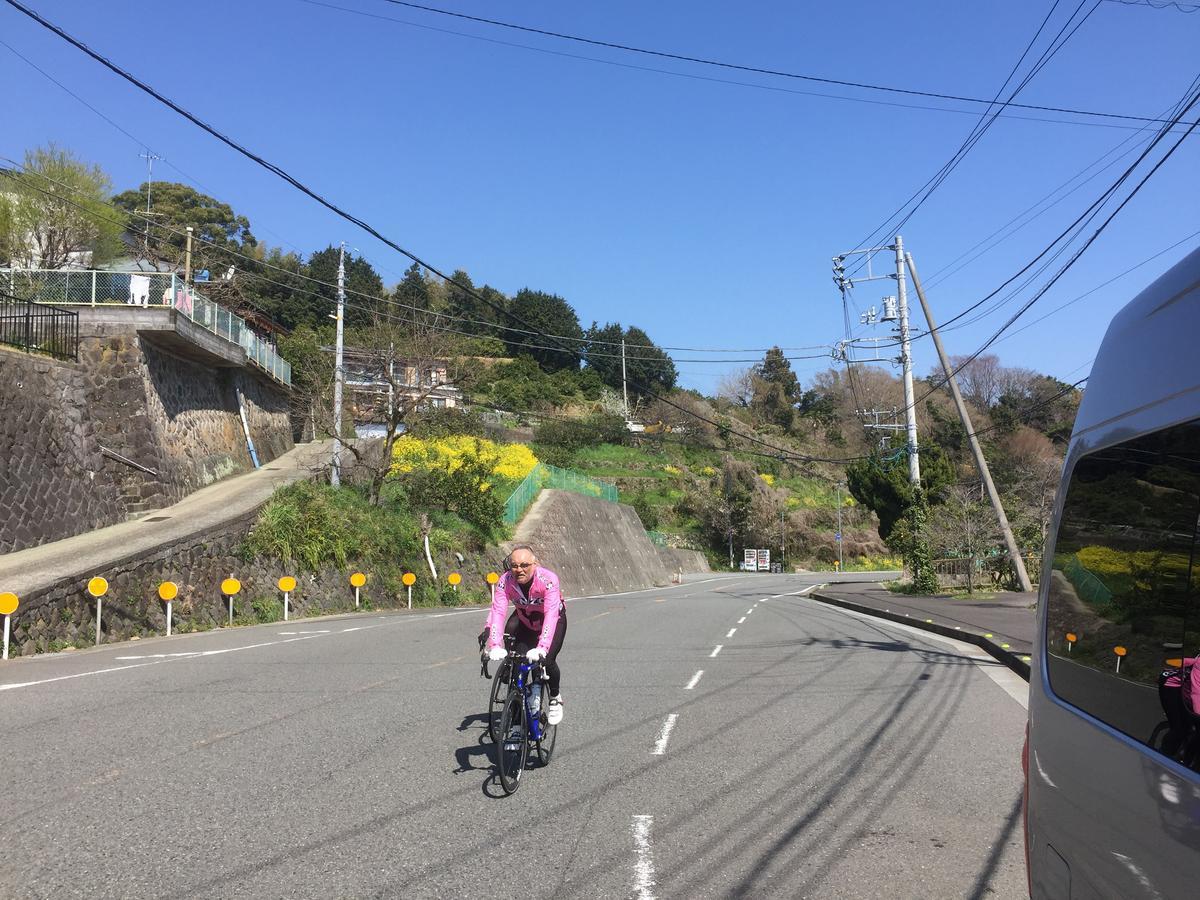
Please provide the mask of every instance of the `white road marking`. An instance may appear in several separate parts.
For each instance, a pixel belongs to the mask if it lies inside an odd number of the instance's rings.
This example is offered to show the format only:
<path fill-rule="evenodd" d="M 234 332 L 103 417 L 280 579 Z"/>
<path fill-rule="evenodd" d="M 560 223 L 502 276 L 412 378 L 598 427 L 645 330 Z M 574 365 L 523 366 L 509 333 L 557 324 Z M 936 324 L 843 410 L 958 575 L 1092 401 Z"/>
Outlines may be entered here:
<path fill-rule="evenodd" d="M 737 629 L 736 627 L 730 629 L 726 637 L 727 639 L 733 637 Z"/>
<path fill-rule="evenodd" d="M 747 610 L 746 614 L 747 616 L 751 614 L 754 610 L 754 607 L 753 607 L 748 610 Z"/>
<path fill-rule="evenodd" d="M 228 648 L 172 654 L 161 654 L 139 657 L 115 657 L 113 661 L 131 659 L 145 659 L 145 662 L 134 662 L 129 665 L 110 667 L 32 681 L 0 684 L 0 691 L 29 687 L 104 674 L 187 659 L 194 659 L 315 639 L 331 633 L 329 630 L 300 633 L 300 636 Z M 386 621 L 377 624 L 358 626 L 359 630 L 367 630 L 407 621 L 422 621 L 447 616 L 478 613 L 477 609 L 414 617 L 404 616 L 387 617 Z"/>
<path fill-rule="evenodd" d="M 634 815 L 632 825 L 633 839 L 637 860 L 634 867 L 634 896 L 639 900 L 655 900 L 654 890 L 655 886 L 654 869 L 650 839 L 650 832 L 654 816 L 646 815 Z"/>
<path fill-rule="evenodd" d="M 657 740 L 653 751 L 653 755 L 664 755 L 670 735 L 678 718 L 678 713 L 673 713 L 668 715 Z"/>
<path fill-rule="evenodd" d="M 745 622 L 746 618 L 745 615 L 738 620 L 739 625 Z"/>
<path fill-rule="evenodd" d="M 684 690 L 692 690 L 699 681 L 703 674 L 703 670 L 698 670 L 685 687 Z"/>
<path fill-rule="evenodd" d="M 714 649 L 710 655 L 710 658 L 717 656 L 722 649 L 723 645 L 717 644 Z"/>

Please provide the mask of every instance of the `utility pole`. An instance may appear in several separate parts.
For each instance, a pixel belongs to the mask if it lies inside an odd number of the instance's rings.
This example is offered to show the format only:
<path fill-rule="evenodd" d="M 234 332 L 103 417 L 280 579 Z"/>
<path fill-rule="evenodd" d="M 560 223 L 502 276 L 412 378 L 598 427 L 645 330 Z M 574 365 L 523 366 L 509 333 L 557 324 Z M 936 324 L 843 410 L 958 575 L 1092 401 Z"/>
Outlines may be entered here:
<path fill-rule="evenodd" d="M 781 508 L 780 518 L 781 524 L 781 556 L 780 560 L 781 564 L 786 564 L 786 551 L 785 528 L 785 519 L 784 521 L 785 510 Z"/>
<path fill-rule="evenodd" d="M 192 249 L 193 227 L 189 225 L 186 228 L 186 241 L 184 287 L 186 292 L 191 282 L 191 267 Z"/>
<path fill-rule="evenodd" d="M 985 486 L 994 509 L 1009 553 L 1014 565 L 1022 590 L 1031 592 L 1032 586 L 1021 555 L 992 479 L 988 466 L 957 384 L 953 370 L 946 355 L 911 255 L 907 254 L 906 261 L 920 301 L 944 372 L 966 433 L 982 480 Z"/>
<path fill-rule="evenodd" d="M 837 521 L 838 567 L 840 571 L 844 569 L 843 555 L 842 514 L 842 510 L 841 491 L 844 484 L 840 481 L 835 484 L 837 495 Z"/>
<path fill-rule="evenodd" d="M 622 373 L 623 403 L 626 422 L 629 422 L 630 418 L 627 392 L 625 338 L 622 338 L 621 347 Z"/>
<path fill-rule="evenodd" d="M 896 270 L 901 356 L 906 423 L 907 445 L 910 483 L 915 487 L 920 487 L 920 471 L 918 453 L 916 415 L 912 371 L 911 350 L 908 319 L 908 308 L 906 291 L 905 260 L 902 237 L 898 234 L 895 240 Z"/>
<path fill-rule="evenodd" d="M 154 161 L 162 159 L 162 157 L 148 150 L 145 153 L 139 154 L 140 158 L 146 159 L 148 164 L 147 196 L 146 211 L 148 216 L 151 212 L 152 167 Z"/>
<path fill-rule="evenodd" d="M 344 304 L 345 300 L 344 283 L 345 278 L 344 255 L 345 245 L 343 241 L 340 246 L 337 282 L 338 295 L 337 299 L 334 396 L 334 443 L 331 474 L 331 484 L 335 487 L 340 486 L 340 467 L 342 420 L 344 327 Z"/>

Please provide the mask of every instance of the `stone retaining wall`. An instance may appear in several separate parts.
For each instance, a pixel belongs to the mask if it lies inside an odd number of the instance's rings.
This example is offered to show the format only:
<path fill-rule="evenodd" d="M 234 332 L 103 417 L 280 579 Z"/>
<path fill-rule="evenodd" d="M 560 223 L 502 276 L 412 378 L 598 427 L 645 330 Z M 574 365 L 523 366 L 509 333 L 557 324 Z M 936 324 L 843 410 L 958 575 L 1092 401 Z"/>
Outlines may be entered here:
<path fill-rule="evenodd" d="M 253 468 L 238 407 L 240 395 L 261 465 L 292 448 L 287 390 L 245 367 L 218 367 L 181 358 L 131 329 L 109 322 L 92 326 L 82 335 L 78 362 L 71 364 L 0 347 L 0 453 L 8 462 L 0 472 L 0 553 L 16 551 L 113 524 L 176 502 L 206 484 Z"/>

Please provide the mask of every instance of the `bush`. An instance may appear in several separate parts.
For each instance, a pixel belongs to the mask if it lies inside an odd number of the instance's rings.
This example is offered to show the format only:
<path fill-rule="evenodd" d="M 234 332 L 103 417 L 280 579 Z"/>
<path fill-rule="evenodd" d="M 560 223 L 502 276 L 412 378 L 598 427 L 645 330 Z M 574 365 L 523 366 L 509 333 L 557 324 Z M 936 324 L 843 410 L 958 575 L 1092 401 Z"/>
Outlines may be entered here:
<path fill-rule="evenodd" d="M 586 447 L 602 444 L 626 444 L 630 437 L 622 416 L 605 413 L 594 413 L 585 418 L 547 421 L 535 431 L 535 442 L 540 445 L 557 448 L 562 451 L 573 453 Z"/>
<path fill-rule="evenodd" d="M 657 507 L 650 502 L 647 495 L 643 492 L 634 495 L 629 503 L 637 514 L 645 530 L 656 530 L 660 522 L 659 511 Z"/>

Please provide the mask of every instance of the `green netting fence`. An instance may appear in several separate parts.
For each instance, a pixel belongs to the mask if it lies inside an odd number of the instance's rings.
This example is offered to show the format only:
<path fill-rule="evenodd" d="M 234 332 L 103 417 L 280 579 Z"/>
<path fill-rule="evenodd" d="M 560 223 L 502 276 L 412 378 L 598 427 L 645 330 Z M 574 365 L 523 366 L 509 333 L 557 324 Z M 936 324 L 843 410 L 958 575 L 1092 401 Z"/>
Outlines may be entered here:
<path fill-rule="evenodd" d="M 619 502 L 619 494 L 615 485 L 592 478 L 573 471 L 539 462 L 529 474 L 513 492 L 505 503 L 504 520 L 507 524 L 516 524 L 541 490 L 546 488 L 564 490 L 613 502 Z"/>
<path fill-rule="evenodd" d="M 1091 571 L 1081 564 L 1073 553 L 1066 561 L 1061 570 L 1075 588 L 1079 596 L 1091 605 L 1102 607 L 1108 605 L 1112 599 L 1113 595 L 1110 589 Z"/>
<path fill-rule="evenodd" d="M 663 547 L 667 547 L 667 540 L 665 535 L 660 532 L 652 530 L 647 530 L 646 534 L 650 541 L 657 546 Z"/>

